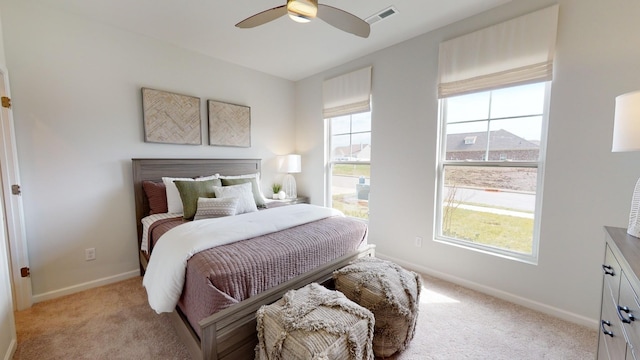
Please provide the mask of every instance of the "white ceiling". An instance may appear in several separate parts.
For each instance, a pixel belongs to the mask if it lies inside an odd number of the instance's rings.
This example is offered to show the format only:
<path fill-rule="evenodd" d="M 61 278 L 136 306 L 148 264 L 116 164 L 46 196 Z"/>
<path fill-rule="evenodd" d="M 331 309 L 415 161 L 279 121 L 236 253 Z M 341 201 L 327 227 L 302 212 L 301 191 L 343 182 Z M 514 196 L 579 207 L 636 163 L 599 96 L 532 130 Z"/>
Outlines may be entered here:
<path fill-rule="evenodd" d="M 295 23 L 286 16 L 252 29 L 240 29 L 235 27 L 236 23 L 256 13 L 285 4 L 285 0 L 91 0 L 33 0 L 43 5 L 79 15 L 101 23 L 166 41 L 175 45 L 226 61 L 294 81 L 301 79 L 448 24 L 487 10 L 511 0 L 318 0 L 322 4 L 337 7 L 364 19 L 392 5 L 397 9 L 398 13 L 372 25 L 370 38 L 364 39 L 341 31 L 318 19 L 306 24 Z"/>

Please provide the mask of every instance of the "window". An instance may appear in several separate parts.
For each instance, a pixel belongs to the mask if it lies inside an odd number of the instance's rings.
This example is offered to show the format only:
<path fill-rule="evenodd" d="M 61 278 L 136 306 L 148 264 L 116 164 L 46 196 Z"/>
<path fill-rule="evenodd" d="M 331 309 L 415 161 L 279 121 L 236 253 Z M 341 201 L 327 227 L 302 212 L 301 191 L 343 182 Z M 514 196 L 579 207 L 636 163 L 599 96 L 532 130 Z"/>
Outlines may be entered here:
<path fill-rule="evenodd" d="M 440 100 L 440 123 L 438 169 L 438 186 L 435 234 L 437 239 L 532 263 L 537 263 L 544 152 L 550 83 L 553 79 L 553 67 L 559 8 L 557 4 L 439 43 L 438 96 Z M 474 141 L 465 140 L 475 137 Z"/>
<path fill-rule="evenodd" d="M 539 201 L 542 179 L 547 96 L 549 87 L 547 82 L 535 83 L 450 97 L 441 99 L 441 146 L 438 164 L 438 197 L 436 238 L 526 260 L 537 257 L 537 238 L 539 226 Z"/>
<path fill-rule="evenodd" d="M 327 130 L 326 143 L 327 174 L 326 205 L 342 211 L 347 216 L 368 220 L 369 212 L 370 166 L 371 142 L 371 80 L 372 66 L 364 68 L 323 81 L 323 116 Z"/>
<path fill-rule="evenodd" d="M 371 146 L 371 111 L 361 113 L 345 115 L 327 119 L 329 159 L 328 166 L 328 206 L 340 210 L 347 216 L 368 220 L 369 210 L 370 168 Z"/>

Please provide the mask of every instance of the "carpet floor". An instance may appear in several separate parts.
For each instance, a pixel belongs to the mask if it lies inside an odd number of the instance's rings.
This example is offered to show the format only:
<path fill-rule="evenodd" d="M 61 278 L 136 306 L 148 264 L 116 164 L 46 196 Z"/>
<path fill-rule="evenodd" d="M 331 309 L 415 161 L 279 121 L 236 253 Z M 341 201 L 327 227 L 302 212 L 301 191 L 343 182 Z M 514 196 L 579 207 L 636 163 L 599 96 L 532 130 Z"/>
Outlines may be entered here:
<path fill-rule="evenodd" d="M 392 357 L 393 360 L 524 359 L 540 359 L 575 360 L 594 359 L 597 348 L 597 330 L 580 326 L 428 276 L 423 276 L 424 286 L 420 301 L 420 312 L 415 337 L 405 351 Z M 19 344 L 13 360 L 84 359 L 189 359 L 188 352 L 176 335 L 166 315 L 158 315 L 147 305 L 145 292 L 140 277 L 35 304 L 32 308 L 15 313 Z"/>

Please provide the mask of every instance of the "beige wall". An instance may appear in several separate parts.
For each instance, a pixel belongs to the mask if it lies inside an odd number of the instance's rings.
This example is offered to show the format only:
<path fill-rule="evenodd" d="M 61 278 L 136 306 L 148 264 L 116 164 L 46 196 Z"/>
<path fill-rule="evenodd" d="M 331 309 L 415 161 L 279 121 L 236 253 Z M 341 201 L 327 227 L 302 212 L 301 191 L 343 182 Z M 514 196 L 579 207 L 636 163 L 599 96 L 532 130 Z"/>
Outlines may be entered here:
<path fill-rule="evenodd" d="M 275 156 L 292 152 L 294 148 L 294 86 L 292 82 L 193 53 L 154 39 L 140 36 L 21 0 L 4 0 L 1 5 L 7 65 L 10 70 L 18 153 L 20 164 L 27 238 L 34 296 L 37 301 L 136 275 L 138 267 L 130 158 L 162 157 L 225 158 L 262 158 L 265 193 L 269 193 L 270 183 L 281 175 L 276 173 Z M 142 121 L 141 86 L 200 97 L 204 145 L 196 146 L 144 143 Z M 251 106 L 252 144 L 250 148 L 211 147 L 207 145 L 206 99 L 211 99 Z M 83 259 L 85 248 L 95 248 L 97 260 L 88 262 Z"/>
<path fill-rule="evenodd" d="M 324 79 L 369 65 L 373 66 L 372 84 L 373 119 L 370 208 L 370 242 L 377 244 L 377 253 L 410 267 L 581 323 L 595 326 L 599 314 L 601 275 L 599 268 L 604 256 L 603 225 L 626 227 L 633 185 L 640 175 L 640 153 L 611 153 L 611 145 L 614 99 L 616 95 L 640 88 L 640 47 L 636 46 L 640 35 L 640 2 L 633 0 L 559 0 L 560 10 L 556 57 L 551 97 L 547 155 L 542 210 L 539 264 L 531 265 L 433 241 L 436 178 L 437 124 L 436 76 L 438 65 L 438 44 L 442 41 L 557 3 L 549 0 L 515 0 L 510 3 L 303 80 L 296 84 L 297 147 L 303 155 L 306 171 L 298 177 L 301 189 L 310 194 L 313 203 L 322 204 L 324 199 L 323 174 L 324 161 L 321 83 Z M 424 237 L 422 247 L 414 247 L 415 236 Z"/>

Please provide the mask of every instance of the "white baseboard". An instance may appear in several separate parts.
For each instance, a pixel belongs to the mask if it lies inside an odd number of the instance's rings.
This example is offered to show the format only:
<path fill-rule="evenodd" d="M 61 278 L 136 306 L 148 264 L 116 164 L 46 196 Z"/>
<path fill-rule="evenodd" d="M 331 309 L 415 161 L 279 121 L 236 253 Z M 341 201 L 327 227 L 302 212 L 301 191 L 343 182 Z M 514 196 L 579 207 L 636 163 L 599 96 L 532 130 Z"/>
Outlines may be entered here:
<path fill-rule="evenodd" d="M 407 269 L 435 277 L 467 288 L 513 303 L 580 325 L 596 329 L 599 325 L 599 321 L 595 319 L 589 318 L 554 307 L 500 290 L 476 283 L 422 266 L 411 263 L 376 252 L 376 256 L 382 259 L 391 261 Z"/>
<path fill-rule="evenodd" d="M 128 272 L 91 281 L 56 290 L 40 294 L 33 295 L 32 298 L 33 302 L 36 303 L 52 299 L 86 290 L 93 288 L 118 282 L 132 278 L 140 275 L 140 271 L 137 269 Z"/>
<path fill-rule="evenodd" d="M 13 357 L 17 348 L 17 340 L 15 337 L 11 342 L 4 357 L 4 360 L 11 360 Z"/>

